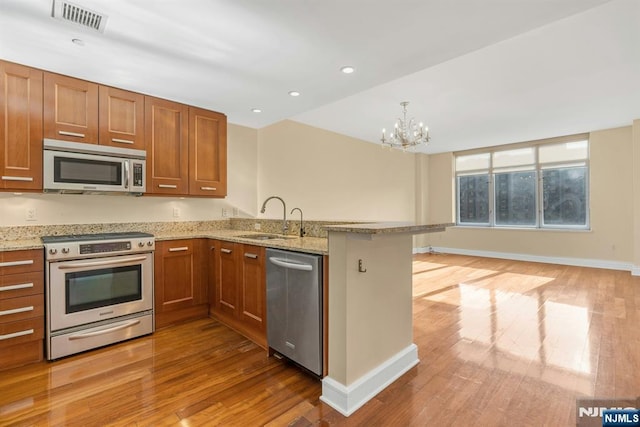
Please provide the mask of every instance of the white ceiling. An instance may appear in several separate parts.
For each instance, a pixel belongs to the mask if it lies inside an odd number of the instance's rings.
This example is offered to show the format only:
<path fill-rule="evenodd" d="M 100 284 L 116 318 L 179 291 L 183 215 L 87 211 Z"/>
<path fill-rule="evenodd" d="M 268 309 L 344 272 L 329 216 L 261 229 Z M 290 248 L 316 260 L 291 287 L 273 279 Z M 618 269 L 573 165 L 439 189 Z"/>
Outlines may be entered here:
<path fill-rule="evenodd" d="M 51 18 L 52 0 L 0 0 L 0 58 L 15 62 L 224 112 L 231 123 L 260 128 L 287 118 L 376 143 L 382 127 L 390 128 L 401 112 L 400 101 L 410 101 L 409 114 L 429 125 L 433 141 L 425 152 L 434 153 L 534 139 L 626 125 L 640 116 L 640 0 L 625 0 L 275 0 L 72 0 L 76 4 L 109 16 L 104 34 Z M 347 76 L 338 71 L 343 64 L 356 66 L 356 73 Z M 83 39 L 84 47 L 71 43 L 72 38 Z M 287 93 L 294 89 L 303 95 L 293 98 Z M 251 108 L 262 108 L 263 113 L 252 113 Z"/>

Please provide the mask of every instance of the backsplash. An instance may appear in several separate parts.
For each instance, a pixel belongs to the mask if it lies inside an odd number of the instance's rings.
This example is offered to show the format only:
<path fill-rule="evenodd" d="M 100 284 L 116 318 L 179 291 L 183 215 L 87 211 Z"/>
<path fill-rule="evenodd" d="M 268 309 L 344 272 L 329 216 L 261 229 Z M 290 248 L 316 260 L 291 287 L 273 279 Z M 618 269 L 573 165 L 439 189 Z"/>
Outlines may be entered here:
<path fill-rule="evenodd" d="M 4 241 L 23 240 L 37 238 L 50 235 L 87 234 L 110 232 L 122 232 L 135 231 L 156 234 L 176 232 L 183 233 L 196 233 L 200 231 L 231 229 L 236 230 L 257 231 L 265 233 L 276 234 L 281 234 L 282 220 L 232 218 L 223 220 L 201 221 L 164 222 L 103 223 L 97 224 L 71 224 L 0 227 L 0 234 Z M 322 228 L 327 225 L 338 224 L 353 224 L 358 222 L 350 221 L 305 221 L 306 236 L 326 238 L 328 233 Z M 288 220 L 289 229 L 287 234 L 295 235 L 299 234 L 300 221 Z M 255 224 L 260 224 L 260 229 L 256 230 Z"/>
<path fill-rule="evenodd" d="M 204 221 L 165 222 L 125 223 L 79 224 L 49 225 L 33 226 L 0 227 L 0 233 L 3 237 L 3 240 L 20 240 L 36 238 L 43 236 L 54 235 L 81 234 L 87 234 L 111 232 L 123 232 L 134 231 L 151 233 L 174 232 L 183 232 L 187 233 L 202 230 L 215 230 L 226 229 L 230 227 L 229 220 Z"/>
<path fill-rule="evenodd" d="M 282 220 L 270 219 L 257 219 L 235 218 L 230 218 L 230 228 L 236 230 L 257 231 L 272 234 L 282 234 Z M 359 222 L 353 221 L 304 221 L 304 225 L 306 233 L 304 236 L 326 238 L 328 233 L 322 228 L 327 225 L 344 224 L 354 224 Z M 300 225 L 300 221 L 294 220 L 288 220 L 288 229 L 287 234 L 295 235 L 299 235 Z M 255 224 L 260 224 L 260 229 L 256 230 Z"/>

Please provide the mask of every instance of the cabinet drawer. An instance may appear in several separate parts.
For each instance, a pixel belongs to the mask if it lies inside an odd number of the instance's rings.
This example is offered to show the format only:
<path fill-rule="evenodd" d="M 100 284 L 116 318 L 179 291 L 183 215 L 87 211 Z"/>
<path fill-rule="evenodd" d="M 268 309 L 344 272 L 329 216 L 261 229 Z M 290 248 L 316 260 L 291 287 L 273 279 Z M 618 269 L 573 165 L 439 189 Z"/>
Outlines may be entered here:
<path fill-rule="evenodd" d="M 16 344 L 43 339 L 44 335 L 44 317 L 40 317 L 7 323 L 0 323 L 0 349 Z"/>
<path fill-rule="evenodd" d="M 44 285 L 44 273 L 41 271 L 26 273 L 0 276 L 0 300 L 9 298 L 13 298 L 43 293 Z"/>
<path fill-rule="evenodd" d="M 0 300 L 0 323 L 6 323 L 33 318 L 34 317 L 42 317 L 44 314 L 44 296 L 40 294 L 22 297 Z"/>
<path fill-rule="evenodd" d="M 0 275 L 14 274 L 37 271 L 43 271 L 44 255 L 42 250 L 38 249 L 37 250 L 11 251 L 0 253 Z"/>
<path fill-rule="evenodd" d="M 193 240 L 189 239 L 190 240 L 178 240 L 164 241 L 156 245 L 156 252 L 159 252 L 162 256 L 173 255 L 181 255 L 192 254 L 194 245 Z"/>

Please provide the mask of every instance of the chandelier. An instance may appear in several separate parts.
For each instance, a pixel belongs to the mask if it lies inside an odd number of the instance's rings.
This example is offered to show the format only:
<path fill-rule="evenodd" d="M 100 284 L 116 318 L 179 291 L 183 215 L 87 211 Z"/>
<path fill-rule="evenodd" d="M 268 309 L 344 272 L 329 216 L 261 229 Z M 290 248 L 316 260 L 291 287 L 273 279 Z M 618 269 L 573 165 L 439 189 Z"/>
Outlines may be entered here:
<path fill-rule="evenodd" d="M 397 118 L 393 132 L 389 133 L 388 138 L 385 134 L 385 129 L 382 130 L 382 134 L 381 141 L 383 146 L 405 150 L 421 145 L 426 145 L 430 140 L 428 128 L 421 122 L 417 125 L 413 117 L 407 122 L 407 110 L 408 100 L 400 103 L 403 108 L 403 118 Z"/>

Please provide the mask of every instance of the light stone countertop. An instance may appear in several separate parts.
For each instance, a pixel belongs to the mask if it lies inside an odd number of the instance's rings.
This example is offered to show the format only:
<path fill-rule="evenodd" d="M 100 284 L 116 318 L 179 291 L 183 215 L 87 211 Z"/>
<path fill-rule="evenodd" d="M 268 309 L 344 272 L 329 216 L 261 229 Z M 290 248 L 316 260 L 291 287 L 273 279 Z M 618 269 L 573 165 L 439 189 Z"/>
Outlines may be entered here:
<path fill-rule="evenodd" d="M 93 233 L 113 231 L 142 231 L 152 233 L 158 241 L 197 238 L 208 238 L 309 253 L 328 255 L 328 237 L 316 237 L 306 236 L 301 238 L 294 234 L 281 239 L 260 240 L 238 237 L 243 235 L 262 234 L 275 234 L 273 230 L 278 229 L 280 222 L 276 220 L 270 221 L 263 221 L 263 225 L 269 226 L 263 231 L 253 231 L 231 228 L 228 221 L 193 222 L 185 223 L 137 223 L 115 224 L 96 224 L 25 227 L 3 227 L 1 233 L 5 239 L 0 240 L 0 252 L 44 248 L 39 235 L 54 235 L 84 233 Z M 404 233 L 417 234 L 442 231 L 455 224 L 418 224 L 406 222 L 377 222 L 379 223 L 314 224 L 314 235 L 326 236 L 326 231 L 379 235 L 383 234 Z M 258 220 L 244 220 L 252 224 Z"/>
<path fill-rule="evenodd" d="M 269 234 L 272 233 L 256 232 L 241 230 L 213 230 L 209 231 L 181 232 L 176 233 L 172 232 L 160 233 L 155 234 L 156 241 L 196 238 L 209 238 L 259 246 L 275 248 L 324 255 L 328 254 L 328 242 L 327 238 L 312 237 L 306 237 L 301 238 L 293 235 L 288 235 L 280 239 L 259 240 L 239 237 L 239 236 Z"/>
<path fill-rule="evenodd" d="M 13 240 L 5 241 L 0 241 L 0 252 L 7 251 L 23 250 L 38 249 L 43 249 L 43 244 L 40 238 L 32 238 L 30 239 Z"/>
<path fill-rule="evenodd" d="M 367 223 L 355 224 L 335 225 L 323 226 L 324 229 L 331 232 L 357 233 L 364 234 L 384 234 L 403 233 L 418 234 L 444 231 L 446 227 L 453 226 L 453 223 L 433 224 L 417 224 L 409 222 L 380 222 L 378 223 Z"/>
<path fill-rule="evenodd" d="M 209 230 L 203 231 L 166 231 L 157 233 L 153 233 L 157 241 L 198 238 L 207 238 L 223 240 L 266 247 L 270 247 L 295 251 L 325 255 L 328 254 L 328 246 L 326 238 L 288 236 L 282 239 L 259 240 L 237 237 L 242 235 L 263 234 L 270 234 L 266 233 L 237 230 Z M 0 241 L 0 252 L 9 251 L 35 249 L 41 249 L 44 247 L 40 238 L 33 238 L 17 240 Z"/>

